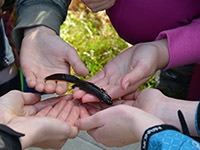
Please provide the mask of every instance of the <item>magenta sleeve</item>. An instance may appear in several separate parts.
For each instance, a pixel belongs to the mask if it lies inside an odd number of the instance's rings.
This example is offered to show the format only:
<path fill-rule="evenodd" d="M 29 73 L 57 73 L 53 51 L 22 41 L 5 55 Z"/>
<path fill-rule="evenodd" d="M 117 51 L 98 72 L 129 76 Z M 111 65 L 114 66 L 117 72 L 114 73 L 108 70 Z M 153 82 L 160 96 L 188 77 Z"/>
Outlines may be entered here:
<path fill-rule="evenodd" d="M 193 20 L 190 24 L 180 27 L 174 29 L 166 30 L 161 32 L 156 39 L 157 40 L 164 39 L 162 38 L 167 38 L 168 42 L 169 54 L 170 57 L 168 65 L 162 70 L 164 70 L 178 66 L 181 66 L 187 64 L 195 63 L 199 63 L 200 61 L 200 18 Z"/>

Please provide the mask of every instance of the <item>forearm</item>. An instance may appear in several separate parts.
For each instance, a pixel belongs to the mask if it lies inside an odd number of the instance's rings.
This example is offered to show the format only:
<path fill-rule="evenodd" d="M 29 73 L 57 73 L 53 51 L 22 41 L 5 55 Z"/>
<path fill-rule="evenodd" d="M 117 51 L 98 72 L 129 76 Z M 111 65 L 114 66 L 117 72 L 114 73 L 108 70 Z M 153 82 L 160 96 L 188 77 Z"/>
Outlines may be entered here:
<path fill-rule="evenodd" d="M 183 114 L 190 132 L 191 135 L 196 136 L 198 135 L 196 130 L 195 123 L 195 116 L 196 110 L 198 103 L 197 101 L 192 101 L 178 100 L 173 98 L 167 97 L 163 104 L 165 105 L 159 105 L 161 106 L 157 107 L 156 116 L 157 116 L 166 123 L 177 127 L 180 130 L 182 130 L 180 122 L 178 116 L 178 110 L 181 110 Z"/>
<path fill-rule="evenodd" d="M 59 34 L 60 26 L 65 19 L 67 13 L 67 9 L 71 1 L 72 0 L 63 0 L 59 1 L 51 0 L 17 0 L 16 5 L 17 5 L 17 9 L 18 19 L 16 27 L 14 28 L 13 35 L 13 40 L 18 50 L 20 49 L 21 41 L 23 37 L 24 28 L 28 28 L 36 26 L 45 26 L 50 28 L 56 32 L 58 34 Z"/>

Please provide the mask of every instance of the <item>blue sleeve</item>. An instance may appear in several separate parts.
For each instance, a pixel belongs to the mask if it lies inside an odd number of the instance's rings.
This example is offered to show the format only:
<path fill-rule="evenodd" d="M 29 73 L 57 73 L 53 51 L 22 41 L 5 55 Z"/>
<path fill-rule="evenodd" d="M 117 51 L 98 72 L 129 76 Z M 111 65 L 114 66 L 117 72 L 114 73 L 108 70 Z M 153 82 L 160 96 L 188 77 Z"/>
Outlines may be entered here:
<path fill-rule="evenodd" d="M 200 101 L 199 103 L 196 110 L 195 119 L 195 123 L 197 132 L 200 137 Z"/>
<path fill-rule="evenodd" d="M 200 143 L 189 137 L 177 131 L 173 130 L 163 130 L 163 131 L 156 133 L 152 135 L 151 136 L 148 143 L 148 150 L 199 150 L 200 148 Z"/>

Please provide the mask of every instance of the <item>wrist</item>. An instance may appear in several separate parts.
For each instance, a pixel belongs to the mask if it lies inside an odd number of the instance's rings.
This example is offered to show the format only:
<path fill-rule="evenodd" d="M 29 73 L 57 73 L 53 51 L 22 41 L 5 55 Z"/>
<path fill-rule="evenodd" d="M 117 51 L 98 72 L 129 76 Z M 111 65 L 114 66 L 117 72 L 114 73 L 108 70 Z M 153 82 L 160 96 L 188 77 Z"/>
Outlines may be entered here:
<path fill-rule="evenodd" d="M 195 125 L 195 118 L 196 108 L 198 104 L 198 102 L 192 101 L 179 100 L 172 98 L 166 98 L 169 99 L 165 101 L 165 105 L 162 106 L 165 106 L 159 109 L 163 109 L 159 111 L 162 112 L 158 114 L 160 119 L 164 121 L 166 123 L 172 125 L 176 127 L 180 130 L 182 130 L 182 129 L 178 116 L 178 110 L 181 110 L 184 116 L 186 122 L 188 126 L 190 132 L 192 136 L 197 136 L 197 133 Z"/>
<path fill-rule="evenodd" d="M 53 30 L 47 27 L 43 26 L 33 26 L 35 27 L 25 28 L 24 31 L 24 37 L 28 36 L 29 35 L 35 36 L 36 35 L 41 34 L 41 33 L 45 35 L 48 34 L 56 35 L 56 32 Z"/>
<path fill-rule="evenodd" d="M 34 128 L 30 129 L 30 128 L 32 125 L 32 124 L 31 120 L 27 119 L 23 117 L 16 117 L 9 121 L 10 122 L 6 125 L 17 132 L 23 133 L 25 135 L 19 138 L 22 148 L 23 149 L 27 148 L 34 145 L 34 142 L 38 139 L 37 134 L 39 134 L 41 131 L 40 132 Z"/>
<path fill-rule="evenodd" d="M 163 39 L 161 40 L 157 40 L 159 41 L 152 42 L 155 47 L 156 45 L 158 53 L 158 57 L 157 60 L 158 58 L 158 63 L 157 70 L 159 70 L 167 66 L 167 65 L 169 61 L 169 56 L 168 43 L 167 39 Z"/>

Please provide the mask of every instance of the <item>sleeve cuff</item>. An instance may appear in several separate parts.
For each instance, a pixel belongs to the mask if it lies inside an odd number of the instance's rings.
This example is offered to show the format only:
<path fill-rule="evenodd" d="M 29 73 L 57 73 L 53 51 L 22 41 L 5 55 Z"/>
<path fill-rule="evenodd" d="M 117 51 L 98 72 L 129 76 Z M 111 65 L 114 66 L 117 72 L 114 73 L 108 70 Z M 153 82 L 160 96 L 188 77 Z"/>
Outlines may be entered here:
<path fill-rule="evenodd" d="M 18 150 L 21 150 L 22 148 L 19 138 L 23 136 L 24 136 L 24 134 L 17 132 L 6 126 L 2 124 L 0 124 L 0 149 Z"/>
<path fill-rule="evenodd" d="M 59 9 L 55 6 L 51 6 L 50 4 L 31 4 L 33 5 L 23 6 L 20 9 L 20 14 L 18 18 L 17 24 L 13 31 L 12 35 L 13 41 L 17 49 L 20 50 L 21 44 L 21 42 L 23 38 L 23 29 L 26 28 L 36 26 L 40 26 L 40 25 L 48 27 L 55 31 L 58 35 L 59 34 L 60 26 L 61 25 L 63 21 L 63 17 L 62 16 L 57 9 Z M 24 8 L 25 6 L 26 8 L 26 9 Z"/>
<path fill-rule="evenodd" d="M 199 25 L 200 27 L 200 19 L 196 19 L 190 24 L 177 28 L 169 30 L 164 31 L 160 33 L 156 39 L 157 40 L 167 38 L 168 42 L 169 51 L 170 59 L 168 65 L 162 70 L 166 70 L 166 69 L 184 65 L 187 64 L 197 63 L 200 62 L 200 54 L 199 50 L 200 44 L 199 40 L 200 30 Z"/>
<path fill-rule="evenodd" d="M 152 135 L 156 134 L 157 133 L 161 132 L 165 130 L 174 130 L 179 132 L 179 130 L 175 127 L 170 125 L 162 124 L 164 125 L 160 125 L 154 126 L 152 127 L 147 129 L 144 133 L 143 138 L 142 136 L 141 150 L 148 150 L 148 147 L 149 141 Z"/>

